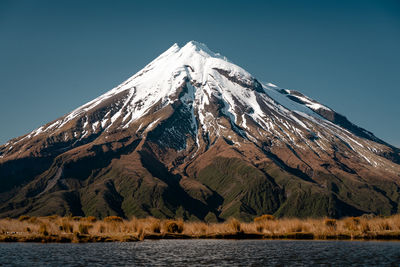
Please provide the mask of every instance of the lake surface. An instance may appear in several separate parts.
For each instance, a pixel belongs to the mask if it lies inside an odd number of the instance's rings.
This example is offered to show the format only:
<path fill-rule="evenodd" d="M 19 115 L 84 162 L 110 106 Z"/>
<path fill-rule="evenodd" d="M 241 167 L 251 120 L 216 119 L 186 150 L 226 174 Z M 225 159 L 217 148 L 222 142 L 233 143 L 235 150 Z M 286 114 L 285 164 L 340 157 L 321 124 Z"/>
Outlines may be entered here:
<path fill-rule="evenodd" d="M 15 243 L 0 243 L 0 266 L 148 266 L 266 266 L 271 265 L 286 266 L 290 265 L 303 266 L 307 265 L 332 266 L 400 266 L 400 242 L 360 241 L 293 241 L 271 240 L 159 240 L 128 243 L 101 243 L 67 244 Z"/>

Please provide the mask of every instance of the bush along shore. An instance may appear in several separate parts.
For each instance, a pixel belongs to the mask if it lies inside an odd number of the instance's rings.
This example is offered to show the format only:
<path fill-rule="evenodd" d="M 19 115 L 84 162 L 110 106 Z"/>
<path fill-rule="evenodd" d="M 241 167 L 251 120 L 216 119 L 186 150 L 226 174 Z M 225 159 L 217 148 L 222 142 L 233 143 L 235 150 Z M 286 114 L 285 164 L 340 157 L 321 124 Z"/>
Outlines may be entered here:
<path fill-rule="evenodd" d="M 0 242 L 74 242 L 78 243 L 89 242 L 111 242 L 116 241 L 129 242 L 147 239 L 307 239 L 330 240 L 400 240 L 400 214 L 388 217 L 351 217 L 338 220 L 326 218 L 320 219 L 305 219 L 287 218 L 277 219 L 270 215 L 265 215 L 255 218 L 253 222 L 241 222 L 233 218 L 221 223 L 215 223 L 195 222 L 179 220 L 161 220 L 154 218 L 136 219 L 126 220 L 116 216 L 109 216 L 100 221 L 94 217 L 61 217 L 55 216 L 39 217 L 22 216 L 17 219 L 0 219 Z"/>

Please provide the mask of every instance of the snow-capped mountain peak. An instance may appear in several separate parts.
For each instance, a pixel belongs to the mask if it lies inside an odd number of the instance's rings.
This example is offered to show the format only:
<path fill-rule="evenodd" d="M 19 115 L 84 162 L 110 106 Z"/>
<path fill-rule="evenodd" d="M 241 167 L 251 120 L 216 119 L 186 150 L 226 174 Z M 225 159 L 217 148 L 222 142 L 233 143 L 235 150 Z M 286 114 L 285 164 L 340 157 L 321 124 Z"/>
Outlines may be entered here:
<path fill-rule="evenodd" d="M 227 61 L 225 57 L 211 51 L 203 44 L 193 41 L 180 48 L 176 43 L 140 71 L 124 82 L 120 85 L 92 101 L 78 108 L 54 124 L 59 128 L 88 111 L 95 109 L 108 100 L 122 94 L 126 95 L 122 101 L 121 105 L 126 111 L 123 116 L 130 119 L 125 119 L 123 127 L 127 127 L 134 121 L 142 116 L 155 104 L 161 101 L 163 105 L 171 103 L 170 97 L 176 94 L 177 90 L 185 79 L 189 80 L 194 84 L 199 84 L 206 85 L 220 76 L 218 71 L 223 70 L 230 75 L 248 83 L 252 81 L 251 75 L 241 68 Z M 111 117 L 111 124 L 119 118 L 123 114 L 118 112 Z M 108 126 L 107 122 L 103 121 L 101 123 Z M 201 98 L 203 94 L 195 94 Z"/>
<path fill-rule="evenodd" d="M 186 139 L 191 136 L 196 147 L 196 151 L 221 137 L 228 139 L 235 144 L 243 142 L 253 142 L 260 146 L 267 141 L 273 145 L 286 145 L 305 150 L 311 149 L 316 154 L 332 153 L 332 142 L 344 142 L 351 151 L 362 156 L 367 164 L 382 164 L 382 159 L 370 160 L 372 154 L 381 153 L 384 143 L 368 132 L 347 121 L 347 119 L 331 109 L 296 91 L 284 89 L 269 83 L 262 84 L 245 70 L 229 61 L 223 56 L 210 50 L 206 45 L 195 41 L 190 41 L 182 47 L 175 44 L 126 81 L 104 94 L 55 121 L 41 127 L 27 135 L 9 142 L 7 149 L 3 150 L 3 155 L 12 154 L 20 142 L 41 136 L 46 136 L 69 143 L 79 143 L 105 136 L 109 132 L 115 132 L 127 130 L 136 134 L 146 134 L 156 128 L 171 115 L 168 106 L 181 116 L 180 126 L 173 125 L 163 131 L 169 131 L 171 135 L 178 135 L 179 131 L 185 131 L 174 148 L 187 149 Z M 19 153 L 25 149 L 19 148 Z"/>
<path fill-rule="evenodd" d="M 181 47 L 175 44 L 126 81 L 90 102 L 24 136 L 11 140 L 0 148 L 0 216 L 17 216 L 28 213 L 47 215 L 52 213 L 102 216 L 106 214 L 173 217 L 177 214 L 201 219 L 210 218 L 227 218 L 235 214 L 247 219 L 264 214 L 315 216 L 357 216 L 363 213 L 390 214 L 398 212 L 400 185 L 400 151 L 352 123 L 332 109 L 297 91 L 285 89 L 270 83 L 262 83 L 248 72 L 200 43 L 192 41 Z"/>

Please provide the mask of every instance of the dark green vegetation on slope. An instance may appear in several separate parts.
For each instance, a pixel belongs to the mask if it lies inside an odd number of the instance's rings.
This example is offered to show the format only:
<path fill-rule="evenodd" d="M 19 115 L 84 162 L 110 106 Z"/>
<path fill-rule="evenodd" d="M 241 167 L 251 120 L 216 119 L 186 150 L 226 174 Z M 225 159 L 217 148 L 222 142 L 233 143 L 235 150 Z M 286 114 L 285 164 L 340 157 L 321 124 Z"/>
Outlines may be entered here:
<path fill-rule="evenodd" d="M 82 216 L 94 216 L 98 218 L 115 215 L 127 218 L 134 216 L 141 218 L 152 216 L 159 218 L 181 218 L 188 220 L 220 221 L 233 217 L 248 221 L 262 214 L 273 214 L 279 217 L 340 217 L 370 213 L 388 215 L 398 212 L 399 189 L 395 183 L 383 182 L 374 184 L 321 174 L 328 182 L 325 187 L 313 181 L 301 179 L 272 162 L 260 164 L 257 167 L 240 158 L 216 157 L 193 177 L 183 178 L 178 174 L 173 174 L 149 152 L 121 154 L 108 165 L 104 163 L 104 154 L 100 153 L 93 157 L 80 158 L 69 165 L 66 158 L 60 166 L 55 163 L 52 168 L 14 193 L 13 198 L 0 207 L 0 215 L 15 217 L 25 214 L 35 216 L 43 216 L 52 214 Z M 135 163 L 127 166 L 124 163 L 125 159 Z M 55 181 L 48 181 L 56 176 L 57 172 L 61 173 Z M 49 183 L 55 184 L 51 189 L 45 190 Z M 187 179 L 190 186 L 181 186 Z M 80 169 L 88 170 L 84 177 Z M 2 178 L 1 183 L 5 182 Z"/>

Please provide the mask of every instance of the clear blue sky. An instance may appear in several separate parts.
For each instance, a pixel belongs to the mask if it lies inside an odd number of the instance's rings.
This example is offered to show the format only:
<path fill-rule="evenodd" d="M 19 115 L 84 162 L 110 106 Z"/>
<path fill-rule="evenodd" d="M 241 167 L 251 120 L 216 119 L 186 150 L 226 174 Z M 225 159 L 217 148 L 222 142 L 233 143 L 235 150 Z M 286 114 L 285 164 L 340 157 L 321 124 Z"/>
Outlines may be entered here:
<path fill-rule="evenodd" d="M 400 148 L 400 1 L 370 0 L 302 1 L 132 1 L 36 1 L 0 0 L 0 143 L 5 143 L 8 139 L 25 134 L 45 123 L 53 120 L 107 91 L 138 71 L 153 59 L 176 42 L 182 45 L 191 40 L 196 40 L 207 44 L 210 49 L 226 56 L 233 62 L 246 69 L 261 81 L 276 83 L 280 87 L 298 90 L 347 116 L 351 121 L 373 132 L 379 137 Z"/>

